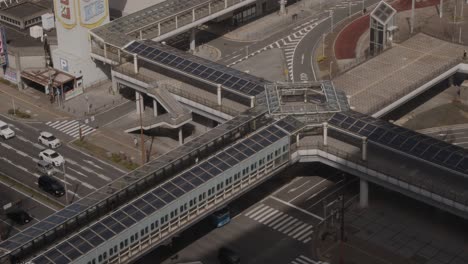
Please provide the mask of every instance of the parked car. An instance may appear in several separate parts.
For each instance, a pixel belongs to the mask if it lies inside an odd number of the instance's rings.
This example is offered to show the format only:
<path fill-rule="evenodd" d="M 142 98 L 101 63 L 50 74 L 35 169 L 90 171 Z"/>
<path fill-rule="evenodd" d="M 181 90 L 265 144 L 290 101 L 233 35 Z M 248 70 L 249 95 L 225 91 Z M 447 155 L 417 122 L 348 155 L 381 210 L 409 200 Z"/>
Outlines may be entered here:
<path fill-rule="evenodd" d="M 15 136 L 15 132 L 5 123 L 6 122 L 0 121 L 0 136 L 4 138 L 4 139 L 8 139 L 13 137 Z"/>
<path fill-rule="evenodd" d="M 39 188 L 55 196 L 60 197 L 64 195 L 65 194 L 65 190 L 63 185 L 56 179 L 50 176 L 44 175 L 40 177 L 39 176 L 38 183 Z"/>
<path fill-rule="evenodd" d="M 48 132 L 41 132 L 39 137 L 38 138 L 38 142 L 50 148 L 57 148 L 62 145 L 61 144 L 60 140 L 58 139 L 52 134 Z"/>
<path fill-rule="evenodd" d="M 39 154 L 39 158 L 54 165 L 54 166 L 58 166 L 62 165 L 65 161 L 63 157 L 59 154 L 53 150 L 49 149 L 48 149 L 41 151 Z"/>
<path fill-rule="evenodd" d="M 223 247 L 219 249 L 218 254 L 218 258 L 221 264 L 240 264 L 240 257 L 237 253 L 230 249 L 225 247 Z"/>
<path fill-rule="evenodd" d="M 6 216 L 14 222 L 20 225 L 24 225 L 32 221 L 33 218 L 27 212 L 22 209 L 15 209 L 11 211 L 6 213 Z"/>

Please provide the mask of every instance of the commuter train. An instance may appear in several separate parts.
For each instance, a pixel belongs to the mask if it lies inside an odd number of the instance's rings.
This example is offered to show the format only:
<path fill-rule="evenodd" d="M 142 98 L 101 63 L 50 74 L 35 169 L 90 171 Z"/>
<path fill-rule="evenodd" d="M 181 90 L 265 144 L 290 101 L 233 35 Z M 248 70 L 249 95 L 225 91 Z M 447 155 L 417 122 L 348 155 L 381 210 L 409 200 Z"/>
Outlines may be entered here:
<path fill-rule="evenodd" d="M 272 124 L 233 144 L 165 182 L 121 208 L 102 218 L 98 222 L 91 224 L 35 258 L 30 262 L 35 264 L 50 263 L 78 263 L 89 264 L 112 263 L 124 263 L 135 258 L 142 253 L 168 240 L 185 229 L 265 180 L 288 165 L 290 160 L 290 135 L 276 125 Z"/>

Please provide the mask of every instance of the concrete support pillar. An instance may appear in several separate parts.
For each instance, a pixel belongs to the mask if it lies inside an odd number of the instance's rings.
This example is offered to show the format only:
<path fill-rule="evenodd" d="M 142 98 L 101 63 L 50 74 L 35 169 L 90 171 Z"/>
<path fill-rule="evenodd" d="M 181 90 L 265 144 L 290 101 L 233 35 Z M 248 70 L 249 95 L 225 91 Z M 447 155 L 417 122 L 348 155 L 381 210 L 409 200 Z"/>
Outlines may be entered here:
<path fill-rule="evenodd" d="M 359 206 L 362 208 L 367 208 L 368 206 L 368 191 L 369 193 L 368 187 L 368 183 L 366 180 L 362 179 L 360 179 L 360 197 L 359 195 L 360 201 Z"/>
<path fill-rule="evenodd" d="M 307 103 L 307 90 L 305 90 L 304 93 L 304 103 Z"/>
<path fill-rule="evenodd" d="M 323 145 L 326 146 L 328 145 L 328 139 L 327 141 L 328 135 L 328 125 L 325 121 L 323 124 Z"/>
<path fill-rule="evenodd" d="M 179 129 L 178 136 L 179 134 L 179 144 L 182 145 L 184 144 L 184 141 L 182 128 L 181 126 Z"/>
<path fill-rule="evenodd" d="M 111 76 L 112 84 L 112 90 L 115 94 L 118 90 L 118 84 L 116 78 L 113 76 Z"/>
<path fill-rule="evenodd" d="M 280 8 L 280 14 L 282 15 L 286 14 L 286 8 L 287 0 L 279 0 Z"/>
<path fill-rule="evenodd" d="M 454 84 L 454 75 L 452 75 L 448 78 L 449 86 L 453 86 Z"/>
<path fill-rule="evenodd" d="M 153 101 L 153 112 L 155 117 L 159 116 L 158 115 L 158 103 L 154 98 Z"/>
<path fill-rule="evenodd" d="M 256 121 L 258 120 L 254 119 L 252 122 L 252 126 L 253 130 L 256 130 Z"/>
<path fill-rule="evenodd" d="M 250 105 L 252 109 L 255 105 L 255 97 L 251 97 L 251 102 Z"/>
<path fill-rule="evenodd" d="M 366 161 L 367 159 L 367 139 L 368 138 L 364 137 L 362 139 L 362 160 Z"/>
<path fill-rule="evenodd" d="M 104 57 L 107 58 L 107 46 L 104 42 Z"/>
<path fill-rule="evenodd" d="M 217 86 L 217 101 L 219 106 L 223 105 L 222 104 L 222 88 L 221 86 L 223 85 L 219 84 Z"/>
<path fill-rule="evenodd" d="M 296 136 L 296 144 L 298 148 L 300 145 L 300 135 L 299 132 Z"/>
<path fill-rule="evenodd" d="M 137 91 L 135 91 L 136 109 L 136 113 L 139 114 L 140 114 L 140 110 L 142 114 L 144 111 L 143 97 L 141 93 Z"/>
<path fill-rule="evenodd" d="M 121 50 L 119 49 L 117 49 L 118 61 L 119 64 L 121 61 Z"/>
<path fill-rule="evenodd" d="M 138 58 L 137 54 L 132 55 L 134 56 L 134 71 L 137 75 L 138 73 Z"/>
<path fill-rule="evenodd" d="M 196 48 L 196 28 L 192 28 L 190 31 L 190 51 L 194 52 Z"/>

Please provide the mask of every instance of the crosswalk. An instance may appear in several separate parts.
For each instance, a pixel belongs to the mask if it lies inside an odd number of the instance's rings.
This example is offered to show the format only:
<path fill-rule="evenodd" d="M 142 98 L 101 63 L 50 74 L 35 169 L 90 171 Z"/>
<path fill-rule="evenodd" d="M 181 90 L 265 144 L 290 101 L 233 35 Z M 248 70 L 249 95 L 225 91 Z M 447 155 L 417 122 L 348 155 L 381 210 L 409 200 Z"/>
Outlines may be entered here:
<path fill-rule="evenodd" d="M 313 226 L 309 224 L 305 223 L 298 219 L 289 215 L 269 206 L 264 204 L 260 204 L 243 215 L 253 220 L 263 224 L 271 228 L 288 236 L 301 242 L 305 243 L 309 242 L 312 238 L 311 236 L 313 232 Z"/>
<path fill-rule="evenodd" d="M 303 255 L 300 255 L 300 256 L 296 258 L 292 261 L 291 260 L 290 264 L 318 264 L 322 262 L 316 261 L 315 261 Z"/>
<path fill-rule="evenodd" d="M 45 124 L 68 135 L 72 137 L 77 138 L 79 137 L 79 130 L 81 126 L 81 132 L 83 137 L 90 134 L 97 130 L 87 125 L 83 124 L 79 121 L 75 120 L 62 120 L 60 121 L 50 121 Z"/>

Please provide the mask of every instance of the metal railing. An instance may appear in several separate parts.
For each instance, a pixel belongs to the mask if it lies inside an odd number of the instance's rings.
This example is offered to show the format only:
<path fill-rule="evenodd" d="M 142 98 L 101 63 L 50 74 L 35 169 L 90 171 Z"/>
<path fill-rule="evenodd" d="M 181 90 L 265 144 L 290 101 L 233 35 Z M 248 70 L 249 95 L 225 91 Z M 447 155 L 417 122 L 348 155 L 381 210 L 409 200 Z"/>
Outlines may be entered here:
<path fill-rule="evenodd" d="M 371 162 L 362 160 L 360 152 L 352 154 L 330 145 L 324 146 L 321 142 L 307 143 L 303 143 L 301 142 L 299 147 L 296 146 L 297 150 L 315 149 L 319 149 L 333 155 L 354 163 L 365 168 L 390 177 L 406 184 L 414 186 L 430 193 L 438 195 L 445 199 L 451 200 L 468 207 L 468 197 L 464 195 L 443 187 L 442 185 L 436 184 L 427 177 L 423 178 L 411 177 L 404 173 L 398 174 L 393 174 L 389 171 L 384 171 Z"/>
<path fill-rule="evenodd" d="M 194 102 L 201 104 L 215 110 L 222 112 L 231 116 L 235 116 L 239 115 L 241 111 L 239 111 L 225 105 L 219 105 L 215 102 L 204 97 L 193 94 L 182 89 L 166 83 L 162 83 L 155 78 L 150 77 L 140 73 L 136 73 L 132 70 L 128 69 L 123 65 L 112 68 L 115 71 L 124 74 L 130 77 L 146 83 L 152 83 L 156 82 L 171 93 L 187 99 Z"/>

